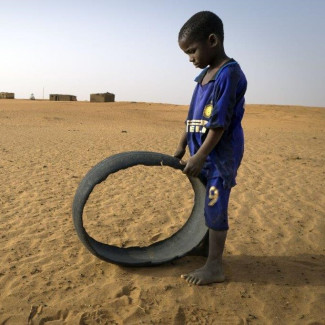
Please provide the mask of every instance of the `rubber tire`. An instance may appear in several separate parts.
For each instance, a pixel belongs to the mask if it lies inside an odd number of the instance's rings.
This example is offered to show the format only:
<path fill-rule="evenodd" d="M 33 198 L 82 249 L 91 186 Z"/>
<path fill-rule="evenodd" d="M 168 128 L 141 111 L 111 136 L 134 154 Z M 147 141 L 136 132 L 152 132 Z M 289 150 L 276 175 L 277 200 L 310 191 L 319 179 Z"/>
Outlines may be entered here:
<path fill-rule="evenodd" d="M 99 242 L 88 235 L 83 225 L 83 211 L 90 194 L 96 185 L 102 182 L 111 174 L 137 165 L 156 166 L 168 166 L 181 171 L 184 167 L 177 158 L 160 153 L 143 151 L 134 151 L 117 154 L 106 158 L 91 169 L 82 180 L 75 194 L 72 210 L 74 225 L 79 238 L 86 248 L 93 254 L 99 258 L 108 262 L 125 266 L 150 266 L 157 265 L 168 262 L 181 257 L 193 250 L 202 240 L 207 233 L 204 217 L 205 187 L 198 177 L 188 177 L 192 185 L 195 196 L 194 204 L 190 216 L 182 228 L 170 237 L 146 247 L 131 247 L 123 248 L 110 245 Z"/>

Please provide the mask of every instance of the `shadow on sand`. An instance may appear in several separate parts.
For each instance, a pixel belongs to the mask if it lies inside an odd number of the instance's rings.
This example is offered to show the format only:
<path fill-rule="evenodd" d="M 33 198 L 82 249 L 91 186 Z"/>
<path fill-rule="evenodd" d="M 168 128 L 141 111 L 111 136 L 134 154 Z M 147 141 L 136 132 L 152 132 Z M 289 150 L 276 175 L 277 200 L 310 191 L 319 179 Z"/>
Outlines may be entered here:
<path fill-rule="evenodd" d="M 240 256 L 231 255 L 225 256 L 224 261 L 225 272 L 227 275 L 227 282 L 255 283 L 260 284 L 269 284 L 295 286 L 325 286 L 325 255 L 314 255 L 304 254 L 295 256 L 260 256 L 238 255 Z M 136 268 L 124 268 L 126 271 L 139 274 L 143 276 L 162 277 L 169 277 L 174 275 L 176 270 L 178 275 L 195 269 L 204 264 L 205 257 L 197 257 L 187 256 L 173 262 L 167 264 L 154 267 Z"/>

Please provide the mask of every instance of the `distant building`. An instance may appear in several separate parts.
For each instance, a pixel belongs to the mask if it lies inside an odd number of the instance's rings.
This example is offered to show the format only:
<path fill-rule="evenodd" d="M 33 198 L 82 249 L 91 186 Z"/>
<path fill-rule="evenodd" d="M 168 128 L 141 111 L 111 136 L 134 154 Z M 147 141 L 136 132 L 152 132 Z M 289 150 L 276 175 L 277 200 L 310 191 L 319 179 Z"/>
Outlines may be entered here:
<path fill-rule="evenodd" d="M 4 92 L 0 92 L 0 99 L 14 99 L 14 93 Z"/>
<path fill-rule="evenodd" d="M 53 101 L 77 101 L 77 97 L 73 95 L 54 94 L 50 94 L 49 97 L 50 100 Z"/>
<path fill-rule="evenodd" d="M 90 94 L 90 102 L 114 102 L 115 100 L 115 95 L 111 93 L 107 92 L 105 93 Z"/>

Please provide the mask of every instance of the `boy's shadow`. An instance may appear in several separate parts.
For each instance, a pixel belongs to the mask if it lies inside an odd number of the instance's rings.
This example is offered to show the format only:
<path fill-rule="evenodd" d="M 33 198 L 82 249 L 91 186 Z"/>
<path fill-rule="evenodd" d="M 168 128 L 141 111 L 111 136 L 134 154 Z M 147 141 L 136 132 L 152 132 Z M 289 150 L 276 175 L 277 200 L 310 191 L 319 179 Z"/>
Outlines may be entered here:
<path fill-rule="evenodd" d="M 246 256 L 248 255 L 231 256 L 225 257 L 225 266 L 226 272 L 229 271 L 229 280 L 233 282 L 242 282 L 266 284 L 284 285 L 293 286 L 303 286 L 307 285 L 318 286 L 325 286 L 325 256 L 321 255 L 315 255 L 303 254 L 305 255 L 289 256 Z"/>
<path fill-rule="evenodd" d="M 325 255 L 320 255 L 303 254 L 295 256 L 261 256 L 239 255 L 226 255 L 224 258 L 224 266 L 227 277 L 227 281 L 232 282 L 263 284 L 269 284 L 295 286 L 303 286 L 307 285 L 316 286 L 325 286 Z M 183 274 L 202 266 L 205 260 L 203 257 L 186 256 L 178 260 L 155 267 L 131 268 L 125 268 L 128 272 L 141 274 L 141 276 L 164 277 L 172 276 L 176 274 Z"/>

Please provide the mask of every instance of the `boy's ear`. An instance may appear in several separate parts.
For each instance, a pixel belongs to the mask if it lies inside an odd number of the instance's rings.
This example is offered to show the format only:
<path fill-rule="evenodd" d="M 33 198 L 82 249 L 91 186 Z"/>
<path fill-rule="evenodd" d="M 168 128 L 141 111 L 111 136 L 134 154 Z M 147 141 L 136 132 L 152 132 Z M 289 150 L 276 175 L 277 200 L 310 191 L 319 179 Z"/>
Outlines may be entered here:
<path fill-rule="evenodd" d="M 219 42 L 218 36 L 215 34 L 210 34 L 208 38 L 208 41 L 211 47 L 215 47 Z"/>

